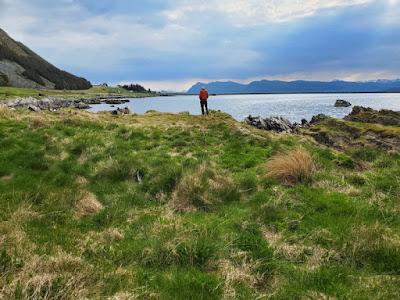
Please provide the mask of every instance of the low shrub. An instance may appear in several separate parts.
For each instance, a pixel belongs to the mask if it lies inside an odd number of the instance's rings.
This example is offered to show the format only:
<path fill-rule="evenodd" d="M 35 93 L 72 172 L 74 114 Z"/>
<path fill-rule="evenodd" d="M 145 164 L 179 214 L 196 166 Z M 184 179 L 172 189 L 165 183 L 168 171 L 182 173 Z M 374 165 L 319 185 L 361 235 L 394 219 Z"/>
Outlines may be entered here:
<path fill-rule="evenodd" d="M 268 161 L 266 165 L 267 169 L 267 176 L 279 180 L 282 184 L 290 186 L 296 185 L 298 183 L 306 183 L 310 181 L 315 170 L 315 165 L 313 159 L 309 153 L 303 149 L 298 149 L 293 151 L 281 154 L 279 154 Z"/>

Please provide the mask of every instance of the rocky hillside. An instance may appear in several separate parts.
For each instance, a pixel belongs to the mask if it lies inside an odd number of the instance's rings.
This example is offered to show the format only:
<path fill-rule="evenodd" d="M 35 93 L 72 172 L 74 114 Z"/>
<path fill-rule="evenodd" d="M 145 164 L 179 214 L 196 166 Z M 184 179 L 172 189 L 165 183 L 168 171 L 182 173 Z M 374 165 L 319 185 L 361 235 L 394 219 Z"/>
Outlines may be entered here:
<path fill-rule="evenodd" d="M 39 56 L 23 44 L 14 40 L 4 31 L 0 28 L 0 86 L 9 86 L 31 88 L 44 88 L 57 89 L 80 90 L 91 88 L 91 84 L 86 79 L 77 77 L 69 73 L 57 68 Z"/>

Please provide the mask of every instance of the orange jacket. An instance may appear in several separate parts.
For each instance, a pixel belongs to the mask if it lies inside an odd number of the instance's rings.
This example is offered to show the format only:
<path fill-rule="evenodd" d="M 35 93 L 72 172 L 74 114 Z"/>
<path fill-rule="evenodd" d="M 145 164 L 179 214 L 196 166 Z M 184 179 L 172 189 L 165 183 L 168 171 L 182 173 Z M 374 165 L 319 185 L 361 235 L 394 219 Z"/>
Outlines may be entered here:
<path fill-rule="evenodd" d="M 209 97 L 209 94 L 207 90 L 201 90 L 199 94 L 199 99 L 202 101 L 207 101 Z"/>

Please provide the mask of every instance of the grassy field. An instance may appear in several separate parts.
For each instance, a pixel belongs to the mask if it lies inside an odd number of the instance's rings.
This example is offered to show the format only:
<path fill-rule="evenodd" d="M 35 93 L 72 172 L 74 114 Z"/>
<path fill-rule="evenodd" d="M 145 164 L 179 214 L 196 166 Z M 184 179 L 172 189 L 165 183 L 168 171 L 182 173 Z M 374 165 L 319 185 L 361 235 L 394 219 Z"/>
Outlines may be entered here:
<path fill-rule="evenodd" d="M 71 91 L 71 90 L 43 90 L 24 88 L 4 87 L 0 87 L 0 100 L 4 100 L 11 99 L 18 97 L 36 97 L 34 98 L 48 97 L 75 98 L 88 98 L 100 96 L 124 96 L 132 98 L 138 97 L 149 96 L 155 95 L 151 93 L 131 93 L 124 89 L 117 87 L 111 87 L 95 86 L 88 90 Z"/>
<path fill-rule="evenodd" d="M 339 151 L 318 144 L 308 137 L 300 135 L 274 135 L 248 127 L 221 113 L 214 113 L 208 117 L 151 113 L 141 116 L 113 116 L 68 110 L 52 113 L 32 113 L 25 111 L 11 111 L 0 106 L 0 299 L 336 299 L 400 299 L 400 269 L 400 153 L 393 151 L 381 151 L 376 148 L 355 146 Z M 400 128 L 391 128 L 397 135 Z M 352 124 L 364 129 L 363 124 Z"/>

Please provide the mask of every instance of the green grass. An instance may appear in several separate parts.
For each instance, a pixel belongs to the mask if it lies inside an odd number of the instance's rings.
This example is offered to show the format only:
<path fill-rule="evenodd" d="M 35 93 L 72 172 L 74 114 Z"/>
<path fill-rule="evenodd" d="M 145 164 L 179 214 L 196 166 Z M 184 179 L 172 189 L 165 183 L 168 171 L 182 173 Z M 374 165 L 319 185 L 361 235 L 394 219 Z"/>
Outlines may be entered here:
<path fill-rule="evenodd" d="M 333 297 L 340 299 L 395 299 L 400 297 L 397 286 L 400 282 L 400 222 L 399 215 L 400 173 L 400 154 L 374 148 L 349 148 L 340 152 L 317 144 L 309 138 L 290 135 L 272 135 L 246 126 L 221 113 L 215 113 L 207 117 L 152 113 L 141 116 L 113 116 L 83 112 L 35 113 L 2 109 L 0 117 L 0 298 L 11 299 L 106 299 L 110 297 L 148 299 L 314 299 Z M 266 177 L 266 160 L 280 153 L 296 149 L 300 146 L 311 153 L 316 164 L 316 172 L 310 182 L 290 187 Z M 76 214 L 78 207 L 90 195 L 104 207 L 83 215 Z M 191 209 L 176 210 L 173 202 L 177 199 Z"/>
<path fill-rule="evenodd" d="M 0 87 L 0 100 L 4 100 L 11 99 L 18 97 L 33 97 L 37 98 L 48 97 L 72 98 L 76 97 L 83 98 L 88 98 L 100 96 L 124 96 L 132 98 L 138 97 L 149 96 L 155 95 L 151 93 L 130 93 L 130 92 L 118 87 L 111 87 L 95 86 L 87 90 L 81 90 L 77 91 L 71 90 L 58 90 L 34 89 L 26 88 L 4 87 Z"/>

